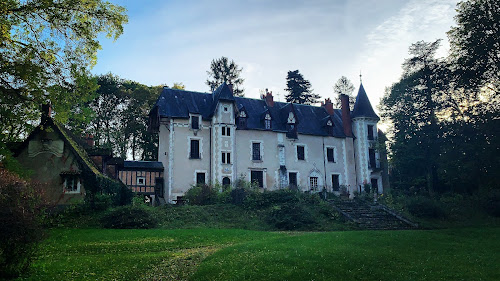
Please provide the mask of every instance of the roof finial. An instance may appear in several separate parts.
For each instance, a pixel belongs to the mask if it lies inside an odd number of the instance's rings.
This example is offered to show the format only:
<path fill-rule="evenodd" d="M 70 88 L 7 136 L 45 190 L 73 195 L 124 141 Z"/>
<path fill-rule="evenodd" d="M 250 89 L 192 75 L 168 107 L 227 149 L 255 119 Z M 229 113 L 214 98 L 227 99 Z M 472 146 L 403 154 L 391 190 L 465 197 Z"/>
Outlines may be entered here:
<path fill-rule="evenodd" d="M 362 78 L 361 69 L 360 72 L 360 84 L 362 84 Z"/>

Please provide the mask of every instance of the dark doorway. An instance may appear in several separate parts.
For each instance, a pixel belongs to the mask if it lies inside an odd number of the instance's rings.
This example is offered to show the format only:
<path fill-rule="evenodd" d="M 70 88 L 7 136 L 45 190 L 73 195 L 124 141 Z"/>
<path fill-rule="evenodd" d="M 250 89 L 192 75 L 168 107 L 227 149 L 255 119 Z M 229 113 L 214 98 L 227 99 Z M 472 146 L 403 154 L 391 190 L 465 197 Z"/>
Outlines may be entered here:
<path fill-rule="evenodd" d="M 378 193 L 378 179 L 371 179 L 371 186 L 372 192 L 377 193 Z"/>
<path fill-rule="evenodd" d="M 229 186 L 231 183 L 231 179 L 230 181 L 229 177 L 224 177 L 222 181 L 223 186 Z"/>

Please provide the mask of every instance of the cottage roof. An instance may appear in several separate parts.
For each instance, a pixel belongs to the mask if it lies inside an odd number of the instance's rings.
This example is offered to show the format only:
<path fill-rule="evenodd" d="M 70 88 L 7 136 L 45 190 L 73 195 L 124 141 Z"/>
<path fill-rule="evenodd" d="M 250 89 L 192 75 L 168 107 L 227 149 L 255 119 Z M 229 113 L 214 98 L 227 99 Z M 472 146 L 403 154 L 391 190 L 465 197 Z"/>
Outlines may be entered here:
<path fill-rule="evenodd" d="M 324 119 L 329 116 L 328 112 L 322 107 L 307 105 L 278 102 L 274 102 L 274 106 L 268 106 L 265 100 L 240 97 L 234 97 L 230 91 L 229 87 L 224 83 L 212 94 L 164 88 L 162 92 L 150 114 L 151 119 L 162 117 L 177 118 L 189 118 L 189 114 L 200 114 L 204 120 L 210 120 L 214 113 L 217 103 L 221 100 L 234 102 L 238 110 L 244 109 L 247 114 L 247 124 L 246 129 L 255 130 L 266 130 L 263 118 L 262 117 L 265 112 L 269 112 L 271 116 L 271 130 L 278 132 L 286 132 L 287 119 L 290 111 L 293 111 L 296 116 L 297 130 L 299 134 L 326 136 L 330 135 L 324 125 Z M 333 136 L 338 137 L 345 137 L 342 121 L 341 110 L 335 108 L 334 113 L 331 117 L 333 121 Z M 158 124 L 156 121 L 151 124 Z"/>
<path fill-rule="evenodd" d="M 351 115 L 351 118 L 362 117 L 366 117 L 375 119 L 380 120 L 380 119 L 374 111 L 362 84 L 360 84 L 360 87 L 355 102 L 353 111 Z"/>
<path fill-rule="evenodd" d="M 126 169 L 139 169 L 152 170 L 156 170 L 163 171 L 164 168 L 162 162 L 146 161 L 124 161 L 122 166 Z"/>

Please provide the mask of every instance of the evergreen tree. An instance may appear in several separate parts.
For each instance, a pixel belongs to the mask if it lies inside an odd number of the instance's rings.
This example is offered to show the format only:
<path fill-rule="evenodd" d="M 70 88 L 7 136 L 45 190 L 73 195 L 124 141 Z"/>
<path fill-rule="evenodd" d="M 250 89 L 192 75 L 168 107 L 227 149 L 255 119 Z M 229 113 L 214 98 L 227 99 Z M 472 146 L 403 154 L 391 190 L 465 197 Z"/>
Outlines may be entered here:
<path fill-rule="evenodd" d="M 298 69 L 294 71 L 288 71 L 287 77 L 286 79 L 287 83 L 287 87 L 288 88 L 284 89 L 290 93 L 285 96 L 287 102 L 302 104 L 312 104 L 317 103 L 320 96 L 313 93 L 311 87 L 310 81 L 304 79 L 304 77 L 300 73 Z"/>
<path fill-rule="evenodd" d="M 233 94 L 236 96 L 244 96 L 244 90 L 242 87 L 244 80 L 240 76 L 242 70 L 232 59 L 230 62 L 228 58 L 223 56 L 222 58 L 212 60 L 210 67 L 210 69 L 207 73 L 209 77 L 206 82 L 209 87 L 211 92 L 216 91 L 214 90 L 225 82 L 233 85 Z"/>
<path fill-rule="evenodd" d="M 349 98 L 349 102 L 350 110 L 353 110 L 354 105 L 356 97 L 353 94 L 354 90 L 354 86 L 348 78 L 344 76 L 341 76 L 336 83 L 333 88 L 334 88 L 335 97 L 334 106 L 337 108 L 341 108 L 341 102 L 340 95 L 343 94 L 347 95 Z"/>

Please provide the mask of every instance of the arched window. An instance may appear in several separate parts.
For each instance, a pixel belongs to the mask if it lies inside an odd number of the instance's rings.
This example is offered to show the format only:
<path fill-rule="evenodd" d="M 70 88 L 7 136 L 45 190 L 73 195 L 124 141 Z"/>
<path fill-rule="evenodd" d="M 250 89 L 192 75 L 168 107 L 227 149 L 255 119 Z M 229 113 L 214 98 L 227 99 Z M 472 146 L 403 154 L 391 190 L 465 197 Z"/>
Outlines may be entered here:
<path fill-rule="evenodd" d="M 222 185 L 225 186 L 230 185 L 231 183 L 231 179 L 230 181 L 229 177 L 224 177 L 222 181 Z"/>

